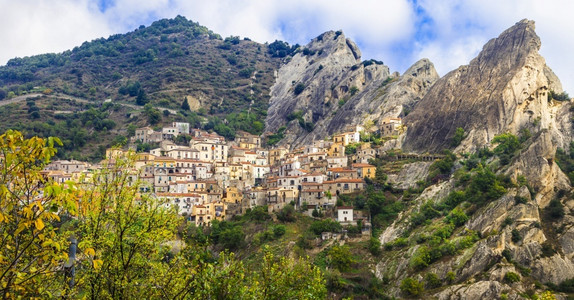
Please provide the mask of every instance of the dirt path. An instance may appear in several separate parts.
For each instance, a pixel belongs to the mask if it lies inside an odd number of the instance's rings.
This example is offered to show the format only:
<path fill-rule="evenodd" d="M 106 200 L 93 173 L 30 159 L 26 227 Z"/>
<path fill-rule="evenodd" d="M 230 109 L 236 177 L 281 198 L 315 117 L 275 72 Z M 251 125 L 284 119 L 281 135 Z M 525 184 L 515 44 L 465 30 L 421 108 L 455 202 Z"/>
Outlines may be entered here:
<path fill-rule="evenodd" d="M 69 99 L 77 102 L 86 103 L 97 103 L 97 102 L 62 94 L 45 95 L 38 93 L 28 94 L 15 97 L 11 99 L 5 100 L 0 101 L 0 107 L 11 104 L 25 101 L 30 98 L 40 97 L 41 96 L 45 96 L 49 98 L 62 99 Z M 118 104 L 134 109 L 139 110 L 143 110 L 142 106 L 120 102 L 113 102 L 114 104 Z M 161 107 L 155 106 L 153 107 L 161 111 L 168 110 L 172 114 L 177 114 L 177 110 Z"/>

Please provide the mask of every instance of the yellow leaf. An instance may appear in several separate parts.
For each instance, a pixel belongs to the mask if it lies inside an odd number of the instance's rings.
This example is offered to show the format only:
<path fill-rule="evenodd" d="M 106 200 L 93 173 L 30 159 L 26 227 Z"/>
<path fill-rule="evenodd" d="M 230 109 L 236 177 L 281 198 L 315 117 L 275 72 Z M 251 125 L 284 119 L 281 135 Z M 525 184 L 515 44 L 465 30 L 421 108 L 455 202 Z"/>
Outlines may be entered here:
<path fill-rule="evenodd" d="M 42 230 L 45 227 L 43 221 L 41 219 L 37 219 L 35 222 L 35 225 L 38 230 Z"/>
<path fill-rule="evenodd" d="M 17 235 L 27 227 L 26 224 L 22 223 L 21 222 L 18 226 L 17 230 L 15 231 L 14 235 Z"/>
<path fill-rule="evenodd" d="M 103 261 L 101 260 L 93 260 L 93 263 L 94 269 L 98 270 L 103 265 Z"/>
<path fill-rule="evenodd" d="M 94 256 L 95 254 L 95 250 L 92 248 L 88 248 L 83 252 L 87 255 L 90 256 Z"/>

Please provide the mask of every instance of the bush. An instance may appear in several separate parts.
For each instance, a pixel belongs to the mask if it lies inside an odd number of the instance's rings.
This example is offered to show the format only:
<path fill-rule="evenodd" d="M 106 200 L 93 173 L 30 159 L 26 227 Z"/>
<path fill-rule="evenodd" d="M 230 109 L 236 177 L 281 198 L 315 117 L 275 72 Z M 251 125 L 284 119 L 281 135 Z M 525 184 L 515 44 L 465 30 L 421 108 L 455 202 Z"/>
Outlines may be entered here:
<path fill-rule="evenodd" d="M 505 249 L 502 251 L 502 255 L 508 262 L 512 262 L 512 254 L 510 250 L 509 249 Z"/>
<path fill-rule="evenodd" d="M 232 251 L 237 249 L 244 243 L 245 235 L 241 227 L 237 226 L 233 227 L 222 231 L 218 239 L 225 249 L 228 249 Z"/>
<path fill-rule="evenodd" d="M 434 236 L 439 237 L 445 240 L 449 238 L 452 234 L 455 228 L 453 224 L 447 224 L 447 225 L 439 227 L 433 234 Z"/>
<path fill-rule="evenodd" d="M 271 219 L 271 217 L 268 213 L 268 209 L 267 206 L 257 206 L 252 209 L 246 211 L 244 218 L 254 221 L 257 223 L 261 223 L 263 222 Z"/>
<path fill-rule="evenodd" d="M 468 221 L 468 217 L 462 210 L 458 209 L 455 209 L 451 211 L 451 212 L 446 218 L 447 222 L 452 224 L 457 227 L 462 225 Z"/>
<path fill-rule="evenodd" d="M 367 247 L 369 251 L 373 256 L 377 256 L 381 254 L 381 243 L 379 239 L 374 237 L 372 237 L 369 239 L 368 246 L 369 247 Z"/>
<path fill-rule="evenodd" d="M 494 153 L 500 157 L 500 161 L 502 165 L 508 164 L 517 151 L 521 146 L 520 142 L 517 136 L 509 133 L 504 133 L 494 137 L 491 142 L 494 144 L 499 144 L 494 148 Z"/>
<path fill-rule="evenodd" d="M 455 281 L 456 277 L 455 273 L 451 271 L 449 271 L 446 275 L 445 280 L 450 284 L 451 284 Z"/>
<path fill-rule="evenodd" d="M 421 270 L 425 268 L 430 264 L 431 260 L 431 259 L 428 247 L 424 246 L 420 246 L 417 250 L 412 257 L 410 261 L 410 265 L 413 269 L 417 270 Z"/>
<path fill-rule="evenodd" d="M 551 100 L 553 99 L 559 101 L 566 101 L 570 100 L 570 98 L 567 92 L 557 93 L 552 90 L 550 90 L 548 99 Z"/>
<path fill-rule="evenodd" d="M 295 215 L 295 211 L 294 206 L 289 204 L 289 205 L 284 206 L 277 214 L 277 219 L 283 222 L 294 222 L 296 219 Z"/>
<path fill-rule="evenodd" d="M 564 215 L 564 208 L 560 200 L 558 199 L 554 199 L 552 200 L 551 200 L 546 210 L 548 214 L 552 219 L 556 220 L 562 218 Z"/>
<path fill-rule="evenodd" d="M 339 232 L 343 229 L 342 228 L 341 224 L 331 219 L 324 219 L 326 220 L 315 221 L 312 223 L 309 229 L 312 232 L 316 235 L 320 235 L 323 232 Z"/>
<path fill-rule="evenodd" d="M 439 278 L 436 274 L 430 272 L 425 275 L 425 279 L 426 285 L 427 287 L 432 289 L 433 288 L 440 287 L 442 284 L 441 280 Z"/>
<path fill-rule="evenodd" d="M 517 243 L 521 241 L 522 239 L 522 237 L 520 233 L 517 229 L 513 229 L 511 232 L 511 238 L 512 242 Z"/>
<path fill-rule="evenodd" d="M 304 91 L 305 87 L 306 86 L 302 83 L 298 83 L 295 87 L 293 91 L 296 96 L 300 94 Z"/>
<path fill-rule="evenodd" d="M 354 262 L 352 255 L 348 246 L 344 245 L 344 246 L 335 245 L 328 251 L 328 255 L 331 265 L 335 268 L 342 272 L 347 272 L 351 270 L 351 266 Z"/>
<path fill-rule="evenodd" d="M 504 281 L 508 283 L 513 283 L 518 282 L 521 280 L 520 275 L 516 274 L 518 273 L 511 272 L 507 272 L 504 277 Z"/>
<path fill-rule="evenodd" d="M 457 127 L 454 135 L 451 141 L 451 147 L 455 148 L 460 145 L 462 141 L 465 137 L 465 132 L 463 128 L 459 127 Z"/>
<path fill-rule="evenodd" d="M 574 293 L 574 278 L 571 278 L 560 283 L 557 288 L 558 291 L 568 293 Z"/>
<path fill-rule="evenodd" d="M 547 239 L 542 245 L 542 257 L 550 257 L 557 253 L 556 252 L 556 251 L 550 242 Z"/>
<path fill-rule="evenodd" d="M 400 286 L 401 292 L 408 296 L 412 296 L 416 297 L 422 294 L 424 290 L 423 284 L 414 279 L 410 277 L 404 278 L 401 282 Z"/>
<path fill-rule="evenodd" d="M 278 238 L 282 236 L 286 233 L 286 226 L 284 225 L 277 225 L 273 227 L 273 233 L 276 238 Z"/>

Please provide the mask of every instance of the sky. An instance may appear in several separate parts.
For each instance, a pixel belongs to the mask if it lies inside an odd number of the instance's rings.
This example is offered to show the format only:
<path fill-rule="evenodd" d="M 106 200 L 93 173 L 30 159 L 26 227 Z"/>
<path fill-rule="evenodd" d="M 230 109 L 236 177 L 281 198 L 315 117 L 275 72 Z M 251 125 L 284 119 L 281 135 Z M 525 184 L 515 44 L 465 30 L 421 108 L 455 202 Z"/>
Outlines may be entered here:
<path fill-rule="evenodd" d="M 497 37 L 501 32 L 524 18 L 536 21 L 536 30 L 542 41 L 541 54 L 561 80 L 565 90 L 574 92 L 574 55 L 569 54 L 574 47 L 574 22 L 569 20 L 574 9 L 574 1 L 568 0 L 291 0 L 60 0 L 0 0 L 0 65 L 4 64 L 11 58 L 46 53 L 58 53 L 80 45 L 85 41 L 131 31 L 142 25 L 149 25 L 156 20 L 181 15 L 205 26 L 224 37 L 231 36 L 248 37 L 257 42 L 271 42 L 277 39 L 305 45 L 313 38 L 328 30 L 341 30 L 360 47 L 363 59 L 380 59 L 394 71 L 402 72 L 421 58 L 429 58 L 441 76 L 474 58 L 489 39 Z"/>

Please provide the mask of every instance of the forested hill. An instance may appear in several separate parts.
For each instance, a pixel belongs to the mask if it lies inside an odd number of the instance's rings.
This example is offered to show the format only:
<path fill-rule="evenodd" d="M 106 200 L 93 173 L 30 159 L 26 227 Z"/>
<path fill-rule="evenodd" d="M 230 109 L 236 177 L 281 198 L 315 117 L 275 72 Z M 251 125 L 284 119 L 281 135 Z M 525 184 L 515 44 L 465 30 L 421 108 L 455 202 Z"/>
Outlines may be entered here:
<path fill-rule="evenodd" d="M 142 26 L 133 32 L 97 39 L 59 54 L 45 54 L 29 57 L 12 59 L 0 69 L 0 112 L 3 116 L 0 120 L 1 131 L 11 128 L 23 130 L 29 135 L 56 135 L 71 141 L 78 138 L 63 130 L 53 129 L 59 124 L 64 128 L 62 121 L 68 121 L 68 128 L 75 120 L 88 121 L 79 115 L 93 107 L 100 116 L 94 120 L 95 126 L 88 126 L 80 139 L 87 140 L 88 144 L 95 140 L 93 133 L 104 128 L 111 131 L 105 133 L 110 143 L 115 136 L 127 136 L 126 128 L 129 123 L 139 126 L 159 124 L 179 120 L 189 121 L 197 125 L 208 122 L 211 128 L 217 127 L 219 133 L 232 138 L 235 131 L 240 129 L 259 134 L 263 132 L 263 120 L 267 112 L 270 88 L 274 81 L 274 75 L 284 57 L 294 49 L 285 43 L 260 44 L 245 38 L 241 39 L 235 36 L 224 38 L 199 24 L 179 16 L 173 19 L 158 20 L 148 27 Z M 23 95 L 44 94 L 42 98 L 5 105 L 7 100 Z M 109 98 L 115 106 L 111 112 L 101 110 L 98 105 Z M 86 149 L 68 144 L 69 150 L 92 153 Z M 149 102 L 155 110 L 138 108 Z M 107 126 L 99 126 L 102 121 L 108 122 Z"/>
<path fill-rule="evenodd" d="M 193 96 L 203 103 L 212 104 L 210 100 L 218 100 L 215 106 L 206 105 L 212 114 L 237 112 L 247 109 L 252 99 L 255 111 L 265 110 L 269 87 L 273 80 L 273 71 L 278 65 L 279 61 L 267 53 L 267 47 L 247 39 L 241 40 L 237 37 L 223 38 L 209 29 L 178 15 L 175 19 L 165 19 L 157 21 L 147 28 L 143 26 L 130 33 L 113 35 L 106 39 L 102 38 L 84 43 L 80 46 L 60 54 L 46 54 L 23 58 L 11 59 L 6 66 L 0 67 L 0 84 L 6 92 L 12 91 L 17 94 L 41 86 L 69 95 L 94 100 L 109 98 L 135 101 L 140 88 L 145 92 L 150 100 L 160 102 L 164 106 L 180 107 L 183 96 Z M 257 82 L 253 85 L 254 95 L 250 96 L 250 78 L 256 72 Z M 221 99 L 226 99 L 220 104 Z"/>

